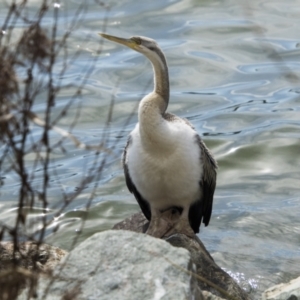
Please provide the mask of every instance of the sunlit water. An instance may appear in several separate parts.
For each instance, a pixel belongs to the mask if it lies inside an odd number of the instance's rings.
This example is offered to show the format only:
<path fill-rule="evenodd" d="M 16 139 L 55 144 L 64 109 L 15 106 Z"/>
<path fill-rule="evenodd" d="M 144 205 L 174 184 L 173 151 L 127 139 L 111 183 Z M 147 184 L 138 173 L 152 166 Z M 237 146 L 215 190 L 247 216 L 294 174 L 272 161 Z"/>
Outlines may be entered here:
<path fill-rule="evenodd" d="M 120 157 L 128 134 L 135 125 L 137 118 L 135 113 L 124 128 L 129 116 L 136 108 L 137 102 L 151 88 L 152 70 L 149 62 L 141 55 L 119 45 L 105 41 L 100 55 L 96 52 L 100 39 L 96 32 L 102 31 L 107 16 L 107 32 L 120 36 L 143 35 L 156 39 L 164 51 L 169 65 L 171 88 L 170 112 L 189 119 L 201 135 L 218 160 L 219 170 L 212 217 L 209 227 L 201 229 L 200 237 L 219 265 L 237 279 L 246 290 L 251 290 L 256 298 L 266 288 L 274 284 L 286 281 L 300 275 L 300 172 L 300 131 L 300 83 L 292 74 L 300 76 L 300 49 L 299 45 L 300 11 L 300 0 L 291 1 L 287 4 L 283 1 L 253 1 L 243 5 L 238 1 L 150 1 L 140 2 L 129 0 L 107 2 L 110 6 L 110 13 L 92 2 L 82 21 L 71 37 L 70 52 L 82 49 L 83 53 L 66 76 L 65 82 L 72 83 L 73 90 L 66 90 L 55 103 L 57 111 L 67 103 L 87 63 L 97 56 L 97 62 L 86 84 L 81 100 L 81 113 L 73 132 L 82 142 L 95 145 L 101 140 L 112 97 L 115 101 L 112 120 L 109 129 L 109 144 L 117 146 L 109 157 L 96 186 L 93 181 L 76 200 L 70 204 L 64 214 L 54 220 L 48 231 L 46 241 L 64 248 L 69 248 L 76 234 L 80 231 L 81 221 L 86 215 L 85 206 L 95 186 L 95 194 L 84 228 L 79 237 L 78 243 L 97 231 L 103 231 L 140 209 L 126 187 L 120 162 Z M 74 148 L 71 142 L 67 141 L 65 146 L 67 153 L 57 152 L 55 158 L 56 176 L 52 179 L 49 191 L 50 216 L 55 213 L 55 206 L 62 198 L 62 191 L 67 194 L 74 191 L 93 165 L 95 158 L 95 153 Z M 2 221 L 10 225 L 14 223 L 19 184 L 14 173 L 4 175 L 4 184 L 1 188 L 0 216 Z M 62 4 L 58 9 L 67 10 L 70 17 L 75 14 L 75 6 Z M 34 220 L 43 213 L 37 206 L 29 215 Z M 73 106 L 65 120 L 69 125 L 77 110 Z M 45 108 L 41 97 L 35 107 L 37 114 Z M 34 179 L 38 185 L 40 179 L 38 169 Z M 88 34 L 94 37 L 86 42 L 85 38 Z M 59 225 L 59 229 L 54 235 L 51 231 Z M 1 19 L 6 13 L 1 9 Z M 40 129 L 35 127 L 38 136 Z"/>

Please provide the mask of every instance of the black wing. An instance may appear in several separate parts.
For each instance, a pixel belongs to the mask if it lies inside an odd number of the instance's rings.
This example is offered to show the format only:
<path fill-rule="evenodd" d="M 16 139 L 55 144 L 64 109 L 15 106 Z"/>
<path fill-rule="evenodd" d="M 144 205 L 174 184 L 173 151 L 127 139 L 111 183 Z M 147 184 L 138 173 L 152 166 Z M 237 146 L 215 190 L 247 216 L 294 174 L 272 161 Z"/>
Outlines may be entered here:
<path fill-rule="evenodd" d="M 190 224 L 195 233 L 199 233 L 199 229 L 202 219 L 206 227 L 209 223 L 212 211 L 213 202 L 213 198 L 216 184 L 216 177 L 217 163 L 210 152 L 201 139 L 199 135 L 196 135 L 196 139 L 199 146 L 201 150 L 201 161 L 203 165 L 203 175 L 201 180 L 199 183 L 201 187 L 202 193 L 201 198 L 191 205 L 189 213 L 189 218 Z"/>
<path fill-rule="evenodd" d="M 130 135 L 129 137 L 123 153 L 123 158 L 122 160 L 126 184 L 130 192 L 133 193 L 143 213 L 148 220 L 151 220 L 151 211 L 149 203 L 144 199 L 143 198 L 138 191 L 135 186 L 131 179 L 127 163 L 127 153 L 130 146 L 132 142 L 132 138 Z"/>

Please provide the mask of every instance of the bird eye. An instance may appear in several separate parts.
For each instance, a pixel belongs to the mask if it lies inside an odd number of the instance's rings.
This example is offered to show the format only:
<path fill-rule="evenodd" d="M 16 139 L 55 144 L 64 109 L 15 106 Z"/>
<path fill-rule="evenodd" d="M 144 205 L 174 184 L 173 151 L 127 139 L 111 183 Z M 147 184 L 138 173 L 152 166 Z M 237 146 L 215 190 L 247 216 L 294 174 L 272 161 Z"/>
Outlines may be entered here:
<path fill-rule="evenodd" d="M 135 44 L 141 45 L 141 39 L 138 37 L 133 37 L 131 39 L 135 42 L 137 43 Z"/>

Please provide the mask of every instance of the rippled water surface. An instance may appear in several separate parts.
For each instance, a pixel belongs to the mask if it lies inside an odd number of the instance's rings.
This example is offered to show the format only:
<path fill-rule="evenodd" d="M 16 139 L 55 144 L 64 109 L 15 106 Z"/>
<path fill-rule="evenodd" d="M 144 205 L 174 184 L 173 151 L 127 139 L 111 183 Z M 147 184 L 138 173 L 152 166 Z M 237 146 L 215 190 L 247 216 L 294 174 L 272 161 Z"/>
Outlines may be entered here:
<path fill-rule="evenodd" d="M 120 162 L 120 157 L 128 134 L 137 121 L 136 113 L 128 120 L 128 116 L 136 111 L 137 103 L 145 93 L 151 90 L 152 70 L 149 62 L 137 52 L 104 40 L 102 51 L 98 54 L 97 49 L 101 40 L 97 33 L 103 30 L 104 23 L 108 33 L 124 37 L 143 35 L 156 39 L 166 55 L 170 71 L 171 97 L 169 111 L 190 120 L 214 154 L 219 164 L 218 178 L 212 218 L 209 226 L 201 229 L 200 237 L 219 265 L 224 268 L 257 297 L 268 286 L 300 276 L 300 175 L 299 171 L 300 163 L 300 46 L 299 36 L 300 20 L 300 0 L 288 1 L 255 0 L 242 5 L 240 1 L 188 1 L 145 1 L 124 0 L 107 2 L 110 7 L 109 13 L 100 6 L 91 2 L 81 22 L 75 30 L 70 40 L 70 53 L 83 49 L 82 53 L 64 78 L 67 87 L 60 95 L 55 108 L 57 112 L 67 103 L 88 63 L 96 57 L 96 64 L 87 81 L 80 100 L 81 114 L 72 133 L 85 143 L 96 144 L 102 139 L 104 130 L 109 136 L 109 143 L 116 146 L 109 156 L 99 179 L 87 185 L 85 190 L 49 228 L 46 241 L 64 248 L 70 247 L 74 237 L 80 229 L 82 219 L 88 216 L 78 243 L 95 232 L 110 229 L 112 225 L 140 209 L 126 187 Z M 56 175 L 52 178 L 49 191 L 50 215 L 55 213 L 55 206 L 62 198 L 62 192 L 71 194 L 93 165 L 96 158 L 93 152 L 74 148 L 71 142 L 66 141 L 66 153 L 58 152 L 54 154 Z M 0 219 L 8 224 L 14 223 L 19 183 L 13 173 L 7 173 L 1 188 Z M 74 14 L 77 5 L 75 1 L 60 6 L 60 11 L 68 11 L 61 24 Z M 78 106 L 74 106 L 59 125 L 66 129 L 76 114 Z M 105 124 L 113 96 L 114 98 L 113 117 L 108 130 Z M 85 206 L 97 181 L 91 208 L 87 214 Z M 44 101 L 42 95 L 34 109 L 38 113 L 44 110 Z M 38 207 L 29 213 L 32 219 L 41 215 L 42 211 Z M 34 181 L 38 185 L 41 178 L 37 169 Z M 5 11 L 0 6 L 0 17 L 4 19 Z M 55 234 L 51 233 L 58 224 L 60 228 Z M 35 128 L 37 136 L 41 129 Z"/>

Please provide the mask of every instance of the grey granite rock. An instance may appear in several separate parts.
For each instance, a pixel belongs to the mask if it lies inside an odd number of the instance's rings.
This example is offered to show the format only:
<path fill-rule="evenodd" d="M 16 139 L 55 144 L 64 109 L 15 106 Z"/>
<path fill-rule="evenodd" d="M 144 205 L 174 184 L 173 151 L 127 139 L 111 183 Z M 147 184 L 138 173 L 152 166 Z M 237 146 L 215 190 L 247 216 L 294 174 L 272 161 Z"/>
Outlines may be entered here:
<path fill-rule="evenodd" d="M 202 280 L 198 280 L 198 285 L 202 291 L 207 291 L 219 297 L 229 298 L 239 300 L 251 300 L 251 297 L 242 289 L 239 286 L 234 279 L 217 265 L 201 241 L 197 236 L 191 238 L 182 234 L 173 234 L 172 236 L 164 237 L 164 239 L 174 246 L 187 249 L 190 253 L 192 261 L 196 267 L 196 274 L 202 277 Z M 136 232 L 145 232 L 148 226 L 148 221 L 142 213 L 137 213 L 122 221 L 114 226 L 114 229 L 124 229 Z M 208 280 L 210 284 L 205 283 L 204 280 Z M 217 289 L 223 289 L 222 293 Z M 219 299 L 217 298 L 207 298 L 208 299 Z"/>
<path fill-rule="evenodd" d="M 182 248 L 177 248 L 162 240 L 145 235 L 123 230 L 111 230 L 96 234 L 86 240 L 72 251 L 66 261 L 62 271 L 51 286 L 45 299 L 50 300 L 61 299 L 62 295 L 73 294 L 71 299 L 75 299 L 127 300 L 139 300 L 196 299 L 203 299 L 202 294 L 198 286 L 196 278 L 186 271 L 195 271 L 188 251 Z M 38 300 L 42 297 L 44 290 L 50 279 L 42 279 L 38 291 Z"/>
<path fill-rule="evenodd" d="M 264 292 L 262 296 L 262 300 L 300 300 L 300 277 L 297 278 L 287 283 L 283 283 L 278 285 L 276 285 L 268 289 Z"/>

